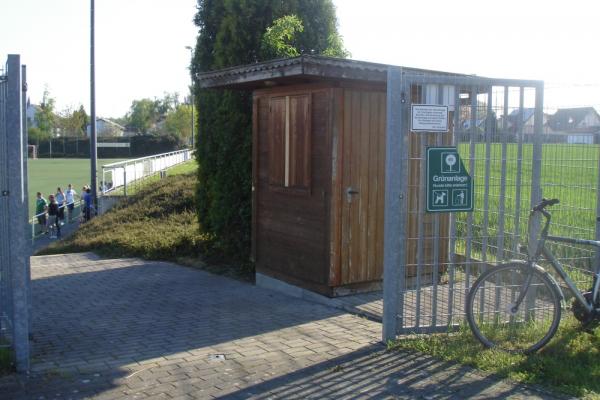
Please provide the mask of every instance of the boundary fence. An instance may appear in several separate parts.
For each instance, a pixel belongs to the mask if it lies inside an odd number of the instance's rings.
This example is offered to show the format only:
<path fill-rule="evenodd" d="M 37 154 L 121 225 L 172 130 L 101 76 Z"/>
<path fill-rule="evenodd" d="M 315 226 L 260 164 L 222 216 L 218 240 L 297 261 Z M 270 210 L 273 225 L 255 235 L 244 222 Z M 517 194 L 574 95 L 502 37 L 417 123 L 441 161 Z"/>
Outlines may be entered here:
<path fill-rule="evenodd" d="M 587 144 L 555 143 L 554 135 L 543 131 L 543 82 L 450 76 L 415 75 L 394 68 L 388 76 L 388 100 L 385 251 L 384 280 L 384 340 L 403 334 L 444 332 L 457 329 L 464 323 L 466 297 L 473 282 L 484 271 L 506 259 L 524 259 L 520 245 L 526 245 L 530 239 L 527 230 L 528 210 L 543 197 L 560 198 L 560 205 L 552 208 L 553 219 L 552 234 L 595 240 L 600 239 L 600 221 L 595 218 L 600 212 L 600 146 L 591 141 Z M 473 181 L 474 189 L 472 212 L 429 212 L 425 181 L 429 180 L 427 150 L 432 147 L 445 147 L 458 154 Z M 557 244 L 551 248 L 581 289 L 590 289 L 594 271 L 592 267 L 599 256 L 595 251 L 573 245 Z M 411 106 L 416 104 L 448 106 L 449 129 L 444 133 L 412 131 Z M 455 189 L 448 189 L 446 196 L 450 204 Z M 525 139 L 527 125 L 531 128 L 530 140 Z M 495 127 L 499 115 L 501 123 Z"/>

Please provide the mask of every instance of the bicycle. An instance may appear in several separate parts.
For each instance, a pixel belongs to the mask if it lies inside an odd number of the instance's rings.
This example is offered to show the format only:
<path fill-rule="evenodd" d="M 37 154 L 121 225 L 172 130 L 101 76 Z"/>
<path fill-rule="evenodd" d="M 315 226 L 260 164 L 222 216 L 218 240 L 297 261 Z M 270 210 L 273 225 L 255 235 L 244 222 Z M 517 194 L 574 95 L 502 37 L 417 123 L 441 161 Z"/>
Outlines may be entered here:
<path fill-rule="evenodd" d="M 558 329 L 564 296 L 561 288 L 553 276 L 537 263 L 542 256 L 549 262 L 574 296 L 572 310 L 575 316 L 585 327 L 600 319 L 600 265 L 596 265 L 591 290 L 587 292 L 580 292 L 563 268 L 561 264 L 545 245 L 546 241 L 592 246 L 600 248 L 600 241 L 588 240 L 548 235 L 552 215 L 544 208 L 560 203 L 558 199 L 544 199 L 529 213 L 528 231 L 530 236 L 527 261 L 512 260 L 483 272 L 473 284 L 467 296 L 466 309 L 467 320 L 474 335 L 487 348 L 496 348 L 512 353 L 531 353 L 540 349 L 549 342 Z M 546 219 L 537 241 L 532 236 L 537 214 L 541 214 Z"/>

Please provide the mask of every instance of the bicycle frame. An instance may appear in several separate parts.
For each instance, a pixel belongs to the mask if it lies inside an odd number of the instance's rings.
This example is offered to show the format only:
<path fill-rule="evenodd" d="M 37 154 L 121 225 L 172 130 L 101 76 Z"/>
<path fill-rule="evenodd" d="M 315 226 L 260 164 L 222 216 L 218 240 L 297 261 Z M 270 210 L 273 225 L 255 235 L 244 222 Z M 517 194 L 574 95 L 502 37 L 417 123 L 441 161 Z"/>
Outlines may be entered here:
<path fill-rule="evenodd" d="M 598 293 L 600 289 L 600 265 L 595 265 L 592 294 L 592 303 L 588 303 L 574 283 L 565 271 L 562 265 L 545 245 L 546 241 L 563 243 L 584 245 L 596 247 L 600 250 L 600 241 L 570 238 L 566 237 L 549 235 L 548 232 L 551 216 L 548 212 L 543 209 L 542 210 L 532 211 L 529 220 L 529 230 L 531 233 L 533 216 L 537 212 L 541 213 L 546 219 L 545 225 L 541 232 L 534 255 L 527 258 L 530 265 L 536 264 L 542 255 L 552 266 L 578 301 L 588 312 L 592 312 L 594 308 L 593 300 L 598 298 Z M 528 282 L 525 283 L 528 287 Z"/>

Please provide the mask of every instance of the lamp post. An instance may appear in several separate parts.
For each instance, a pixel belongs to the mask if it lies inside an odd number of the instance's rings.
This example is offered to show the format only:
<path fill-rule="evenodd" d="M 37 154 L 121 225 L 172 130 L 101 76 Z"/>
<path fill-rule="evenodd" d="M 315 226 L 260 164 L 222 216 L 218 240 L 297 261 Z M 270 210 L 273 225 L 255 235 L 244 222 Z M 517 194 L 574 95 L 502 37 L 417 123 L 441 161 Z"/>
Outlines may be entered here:
<path fill-rule="evenodd" d="M 90 25 L 91 29 L 90 42 L 90 118 L 90 149 L 91 171 L 90 182 L 92 199 L 92 203 L 96 210 L 98 209 L 97 196 L 97 170 L 97 143 L 96 120 L 95 95 L 95 33 L 94 29 L 95 21 L 95 13 L 94 0 L 91 0 L 91 21 Z"/>
<path fill-rule="evenodd" d="M 195 106 L 194 101 L 194 82 L 193 77 L 191 73 L 191 67 L 190 65 L 190 69 L 191 83 L 190 90 L 191 112 L 191 145 L 192 151 L 194 148 L 194 127 L 195 123 L 194 116 L 194 110 Z M 191 60 L 193 60 L 193 47 L 189 46 L 184 47 L 189 50 L 191 56 Z"/>

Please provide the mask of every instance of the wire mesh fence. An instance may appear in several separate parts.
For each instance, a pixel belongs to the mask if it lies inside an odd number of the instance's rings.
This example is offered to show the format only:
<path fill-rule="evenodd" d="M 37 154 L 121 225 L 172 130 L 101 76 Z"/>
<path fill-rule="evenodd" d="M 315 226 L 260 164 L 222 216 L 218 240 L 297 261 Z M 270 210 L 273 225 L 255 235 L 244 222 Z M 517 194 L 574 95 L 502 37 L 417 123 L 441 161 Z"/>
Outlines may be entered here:
<path fill-rule="evenodd" d="M 400 270 L 401 275 L 398 302 L 398 333 L 447 331 L 465 323 L 465 303 L 471 286 L 480 275 L 494 266 L 512 259 L 527 259 L 528 223 L 530 207 L 543 197 L 561 199 L 561 204 L 549 210 L 554 215 L 550 233 L 554 235 L 598 240 L 599 189 L 598 178 L 600 148 L 597 133 L 587 134 L 558 131 L 552 125 L 552 115 L 543 111 L 543 86 L 539 83 L 472 78 L 471 82 L 462 78 L 424 76 L 409 78 L 404 90 L 411 95 L 408 104 L 443 104 L 448 106 L 451 125 L 448 133 L 415 132 L 405 125 L 402 132 L 408 145 L 404 186 L 407 194 L 404 257 Z M 473 212 L 431 213 L 426 209 L 427 149 L 436 146 L 454 147 L 474 183 L 474 205 Z M 595 249 L 564 243 L 547 245 L 581 289 L 591 288 L 596 256 Z M 412 118 L 407 109 L 404 118 Z M 549 265 L 541 264 L 550 272 Z"/>

